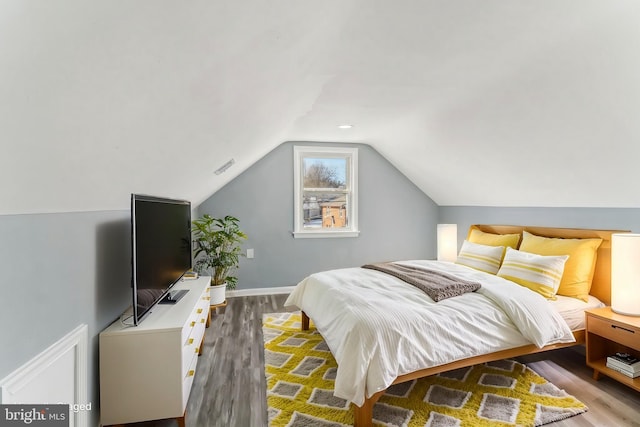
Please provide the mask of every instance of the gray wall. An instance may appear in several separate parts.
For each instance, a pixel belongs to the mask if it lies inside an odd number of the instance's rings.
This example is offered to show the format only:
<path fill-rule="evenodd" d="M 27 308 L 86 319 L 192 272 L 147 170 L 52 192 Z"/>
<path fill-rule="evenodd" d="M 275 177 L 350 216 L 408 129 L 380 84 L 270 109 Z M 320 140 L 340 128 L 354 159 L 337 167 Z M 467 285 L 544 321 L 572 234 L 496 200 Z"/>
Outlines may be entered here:
<path fill-rule="evenodd" d="M 624 208 L 560 208 L 528 207 L 471 207 L 441 206 L 439 210 L 439 218 L 441 223 L 454 223 L 458 225 L 458 246 L 460 247 L 467 234 L 469 226 L 473 224 L 488 224 L 521 225 L 575 228 L 607 229 L 612 230 L 627 230 L 635 232 L 640 231 L 640 209 Z"/>
<path fill-rule="evenodd" d="M 285 142 L 210 197 L 197 208 L 198 215 L 208 213 L 214 216 L 235 215 L 240 221 L 241 228 L 250 236 L 242 249 L 255 248 L 255 259 L 242 258 L 238 274 L 238 289 L 294 285 L 309 274 L 324 269 L 355 266 L 374 261 L 435 257 L 435 234 L 438 212 L 437 205 L 383 157 L 368 145 L 352 144 L 318 144 Z M 294 239 L 291 233 L 293 226 L 293 145 L 314 145 L 357 146 L 359 150 L 358 180 L 359 192 L 358 206 L 360 235 L 355 238 Z"/>
<path fill-rule="evenodd" d="M 104 211 L 102 212 L 20 215 L 0 216 L 0 260 L 2 303 L 0 314 L 0 379 L 15 370 L 82 323 L 88 324 L 89 332 L 89 399 L 92 404 L 89 425 L 98 425 L 98 334 L 130 305 L 130 217 L 128 211 Z"/>

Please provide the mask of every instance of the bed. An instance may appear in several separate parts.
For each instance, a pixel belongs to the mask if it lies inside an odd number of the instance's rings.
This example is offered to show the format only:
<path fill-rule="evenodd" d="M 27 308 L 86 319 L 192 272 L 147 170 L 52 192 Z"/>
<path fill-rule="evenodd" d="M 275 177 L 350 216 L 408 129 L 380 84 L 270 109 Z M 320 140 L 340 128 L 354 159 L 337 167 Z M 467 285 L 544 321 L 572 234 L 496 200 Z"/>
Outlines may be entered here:
<path fill-rule="evenodd" d="M 338 363 L 335 395 L 353 402 L 355 426 L 372 426 L 373 406 L 389 385 L 477 364 L 575 345 L 583 344 L 585 337 L 582 311 L 587 307 L 610 303 L 610 261 L 611 235 L 621 231 L 490 225 L 473 225 L 468 235 L 478 232 L 499 235 L 528 234 L 549 238 L 598 240 L 589 296 L 582 305 L 574 298 L 559 297 L 551 303 L 537 293 L 497 276 L 462 265 L 424 260 L 402 261 L 401 265 L 438 271 L 482 284 L 477 291 L 436 302 L 414 287 L 397 278 L 374 270 L 359 268 L 332 270 L 311 275 L 296 286 L 284 305 L 296 305 L 302 312 L 302 329 L 308 329 L 310 318 L 327 343 Z"/>

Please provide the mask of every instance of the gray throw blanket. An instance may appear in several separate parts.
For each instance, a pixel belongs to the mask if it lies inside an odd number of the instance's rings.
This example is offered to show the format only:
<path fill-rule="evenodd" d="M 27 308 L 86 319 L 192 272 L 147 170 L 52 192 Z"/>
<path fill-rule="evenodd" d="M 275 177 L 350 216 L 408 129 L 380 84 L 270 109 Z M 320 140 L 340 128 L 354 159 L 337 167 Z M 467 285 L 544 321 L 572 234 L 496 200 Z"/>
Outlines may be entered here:
<path fill-rule="evenodd" d="M 452 297 L 461 295 L 468 292 L 473 292 L 477 290 L 481 287 L 480 283 L 465 280 L 437 271 L 425 268 L 403 265 L 390 262 L 383 263 L 367 264 L 361 267 L 380 271 L 398 278 L 416 287 L 424 292 L 436 302 Z"/>

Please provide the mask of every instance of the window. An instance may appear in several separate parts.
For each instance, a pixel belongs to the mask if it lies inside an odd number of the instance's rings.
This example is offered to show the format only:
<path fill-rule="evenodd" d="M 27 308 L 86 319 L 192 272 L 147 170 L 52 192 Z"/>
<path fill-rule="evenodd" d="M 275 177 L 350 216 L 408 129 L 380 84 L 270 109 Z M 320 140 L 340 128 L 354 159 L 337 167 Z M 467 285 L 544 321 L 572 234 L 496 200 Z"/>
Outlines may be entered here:
<path fill-rule="evenodd" d="M 357 237 L 359 233 L 357 223 L 357 148 L 301 146 L 294 146 L 294 222 L 294 234 L 295 238 L 318 237 Z"/>

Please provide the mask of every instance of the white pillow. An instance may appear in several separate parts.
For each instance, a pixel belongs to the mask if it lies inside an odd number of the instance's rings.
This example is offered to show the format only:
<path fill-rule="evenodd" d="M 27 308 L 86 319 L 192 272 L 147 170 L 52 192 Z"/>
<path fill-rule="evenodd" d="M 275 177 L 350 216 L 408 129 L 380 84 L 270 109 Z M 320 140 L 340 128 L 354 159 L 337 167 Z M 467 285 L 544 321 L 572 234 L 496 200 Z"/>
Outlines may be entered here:
<path fill-rule="evenodd" d="M 462 246 L 456 261 L 457 264 L 463 265 L 485 272 L 492 274 L 496 274 L 500 267 L 504 251 L 504 246 L 491 246 L 474 243 L 465 240 Z"/>
<path fill-rule="evenodd" d="M 556 299 L 555 294 L 557 293 L 564 270 L 565 263 L 569 257 L 568 255 L 554 256 L 544 256 L 507 248 L 505 256 L 497 275 L 526 287 L 536 292 L 549 299 Z"/>

